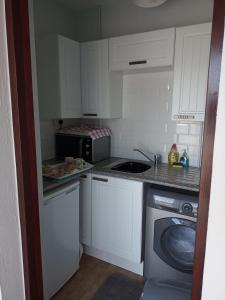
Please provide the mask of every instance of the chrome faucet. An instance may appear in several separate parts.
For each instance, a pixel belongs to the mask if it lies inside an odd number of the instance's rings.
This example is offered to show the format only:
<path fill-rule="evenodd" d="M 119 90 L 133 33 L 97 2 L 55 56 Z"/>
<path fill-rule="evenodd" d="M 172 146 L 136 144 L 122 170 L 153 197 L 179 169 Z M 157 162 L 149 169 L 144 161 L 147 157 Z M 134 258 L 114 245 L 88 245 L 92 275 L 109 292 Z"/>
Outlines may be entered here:
<path fill-rule="evenodd" d="M 138 149 L 133 149 L 133 151 L 139 152 L 141 154 L 150 161 L 152 161 L 153 162 L 155 166 L 157 166 L 160 156 L 159 154 L 154 153 L 150 152 L 146 153 L 144 150 Z M 149 156 L 151 155 L 152 157 Z"/>

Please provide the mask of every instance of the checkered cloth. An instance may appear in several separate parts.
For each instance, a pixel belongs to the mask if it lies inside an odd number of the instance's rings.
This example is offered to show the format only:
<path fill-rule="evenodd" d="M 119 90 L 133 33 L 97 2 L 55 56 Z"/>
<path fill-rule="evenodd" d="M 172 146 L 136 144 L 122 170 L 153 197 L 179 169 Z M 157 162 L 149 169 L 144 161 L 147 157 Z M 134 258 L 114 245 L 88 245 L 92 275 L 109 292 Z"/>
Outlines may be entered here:
<path fill-rule="evenodd" d="M 91 125 L 82 125 L 78 126 L 69 126 L 61 129 L 56 132 L 61 133 L 68 134 L 81 135 L 85 135 L 89 136 L 94 140 L 98 139 L 105 136 L 111 136 L 112 134 L 110 128 L 106 127 L 99 127 Z"/>

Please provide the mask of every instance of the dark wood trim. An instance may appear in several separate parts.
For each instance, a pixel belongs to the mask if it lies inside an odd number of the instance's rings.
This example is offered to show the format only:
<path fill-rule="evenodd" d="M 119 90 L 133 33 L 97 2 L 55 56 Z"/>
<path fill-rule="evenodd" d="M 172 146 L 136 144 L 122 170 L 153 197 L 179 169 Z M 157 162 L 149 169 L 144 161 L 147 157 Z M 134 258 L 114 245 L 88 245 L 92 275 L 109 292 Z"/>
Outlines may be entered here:
<path fill-rule="evenodd" d="M 41 260 L 40 233 L 37 178 L 35 141 L 35 130 L 34 123 L 32 85 L 31 60 L 29 30 L 28 0 L 5 0 L 9 61 L 13 120 L 17 170 L 20 215 L 23 252 L 24 271 L 26 295 L 26 299 L 31 300 L 43 300 L 43 294 Z M 195 262 L 193 278 L 193 285 L 192 300 L 197 300 L 201 299 L 202 282 L 204 263 L 206 240 L 211 179 L 214 139 L 220 75 L 224 29 L 225 5 L 225 0 L 215 0 L 211 49 L 205 122 L 204 133 L 204 145 L 203 149 L 198 222 L 197 227 L 197 232 Z"/>
<path fill-rule="evenodd" d="M 43 300 L 41 256 L 39 214 L 37 176 L 36 159 L 35 131 L 34 120 L 32 83 L 31 56 L 29 32 L 28 0 L 6 0 L 5 5 L 8 49 L 9 66 L 12 104 L 12 111 L 14 131 L 15 150 L 17 171 L 18 189 L 21 230 L 23 253 L 24 276 L 26 300 Z"/>
<path fill-rule="evenodd" d="M 205 252 L 207 231 L 208 219 L 208 214 L 210 198 L 212 168 L 214 144 L 214 140 L 216 120 L 219 87 L 222 56 L 222 52 L 224 35 L 225 9 L 225 0 L 214 0 L 214 6 L 212 36 L 211 45 L 210 62 L 209 69 L 208 86 L 204 130 L 203 145 L 202 162 L 199 199 L 198 222 L 197 227 L 196 246 L 193 279 L 192 300 L 200 300 L 201 298 L 203 273 L 204 268 Z"/>

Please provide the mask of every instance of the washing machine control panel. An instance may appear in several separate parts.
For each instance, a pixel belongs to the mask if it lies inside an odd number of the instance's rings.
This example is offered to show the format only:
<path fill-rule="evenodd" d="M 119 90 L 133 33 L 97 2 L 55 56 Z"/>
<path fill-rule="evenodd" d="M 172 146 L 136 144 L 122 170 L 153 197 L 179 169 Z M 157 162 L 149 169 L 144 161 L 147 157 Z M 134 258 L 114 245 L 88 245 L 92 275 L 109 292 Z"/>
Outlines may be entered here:
<path fill-rule="evenodd" d="M 153 188 L 155 189 L 149 189 L 148 192 L 147 196 L 148 202 L 147 206 L 148 205 L 154 208 L 162 210 L 169 211 L 183 215 L 184 215 L 196 218 L 197 217 L 198 205 L 198 195 L 187 192 L 181 191 L 177 192 L 176 190 L 166 190 L 166 188 L 157 189 Z"/>

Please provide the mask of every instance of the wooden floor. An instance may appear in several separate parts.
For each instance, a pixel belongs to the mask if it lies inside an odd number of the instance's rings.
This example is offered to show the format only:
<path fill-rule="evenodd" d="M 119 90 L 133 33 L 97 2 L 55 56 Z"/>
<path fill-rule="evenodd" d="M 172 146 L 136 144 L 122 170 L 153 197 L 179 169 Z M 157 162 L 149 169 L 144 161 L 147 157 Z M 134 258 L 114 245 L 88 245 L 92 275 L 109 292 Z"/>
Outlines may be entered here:
<path fill-rule="evenodd" d="M 80 265 L 80 269 L 70 280 L 52 299 L 55 300 L 90 300 L 95 293 L 97 289 L 101 286 L 105 279 L 114 273 L 121 273 L 126 275 L 138 281 L 143 282 L 143 277 L 140 276 L 110 264 L 102 261 L 90 256 L 83 255 Z"/>

